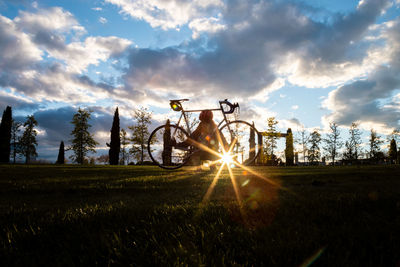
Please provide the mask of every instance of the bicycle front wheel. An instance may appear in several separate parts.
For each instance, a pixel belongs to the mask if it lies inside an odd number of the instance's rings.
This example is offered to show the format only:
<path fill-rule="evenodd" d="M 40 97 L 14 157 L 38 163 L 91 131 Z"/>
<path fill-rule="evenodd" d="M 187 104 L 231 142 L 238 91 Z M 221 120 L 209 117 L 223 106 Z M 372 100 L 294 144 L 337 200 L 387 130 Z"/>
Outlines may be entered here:
<path fill-rule="evenodd" d="M 222 126 L 220 129 L 221 134 L 225 137 L 226 141 L 232 146 L 231 151 L 237 161 L 241 164 L 246 165 L 250 165 L 254 164 L 256 160 L 260 153 L 262 144 L 262 137 L 254 126 L 246 121 L 236 120 L 237 121 L 232 121 Z"/>
<path fill-rule="evenodd" d="M 179 144 L 186 140 L 187 140 L 188 136 L 187 132 L 179 126 L 166 124 L 158 127 L 152 132 L 149 138 L 148 143 L 148 152 L 153 162 L 157 164 L 160 167 L 166 169 L 176 169 L 182 167 L 189 159 L 192 152 L 191 147 L 186 146 L 179 146 Z"/>

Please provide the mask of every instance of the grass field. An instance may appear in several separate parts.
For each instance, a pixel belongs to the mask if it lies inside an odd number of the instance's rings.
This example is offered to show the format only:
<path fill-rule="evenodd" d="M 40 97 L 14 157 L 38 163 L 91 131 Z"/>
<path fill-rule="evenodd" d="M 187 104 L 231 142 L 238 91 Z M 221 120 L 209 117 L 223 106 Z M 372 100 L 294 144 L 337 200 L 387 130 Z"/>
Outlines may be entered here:
<path fill-rule="evenodd" d="M 169 265 L 260 266 L 264 265 L 281 266 L 343 266 L 400 266 L 400 168 L 393 166 L 276 168 L 258 167 L 253 169 L 267 180 L 240 169 L 233 170 L 238 190 L 236 195 L 227 171 L 223 172 L 208 200 L 202 201 L 216 173 L 183 169 L 171 172 L 154 167 L 108 166 L 85 167 L 73 166 L 8 166 L 2 165 L 0 171 L 0 266 L 106 265 L 163 266 Z"/>

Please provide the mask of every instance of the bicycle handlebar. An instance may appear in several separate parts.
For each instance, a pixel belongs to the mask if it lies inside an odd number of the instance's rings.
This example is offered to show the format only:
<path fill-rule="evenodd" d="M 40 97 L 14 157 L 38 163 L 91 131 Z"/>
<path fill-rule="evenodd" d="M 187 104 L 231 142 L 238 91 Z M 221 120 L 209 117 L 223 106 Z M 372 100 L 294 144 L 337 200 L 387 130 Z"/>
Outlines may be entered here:
<path fill-rule="evenodd" d="M 226 114 L 230 114 L 234 113 L 235 109 L 238 108 L 240 109 L 240 107 L 238 103 L 233 103 L 233 104 L 226 99 L 223 101 L 219 101 L 220 107 L 223 113 Z M 190 100 L 188 99 L 178 99 L 174 100 L 170 100 L 170 104 L 171 108 L 175 111 L 181 111 L 182 109 L 182 107 L 181 102 L 188 101 Z M 223 105 L 227 105 L 229 108 L 229 110 L 225 111 Z"/>
<path fill-rule="evenodd" d="M 235 104 L 230 103 L 226 98 L 224 101 L 219 101 L 221 108 L 223 104 L 228 105 L 230 109 L 227 111 L 222 111 L 226 114 L 232 114 L 235 110 L 237 108 L 241 109 L 240 108 L 240 107 L 238 103 L 233 103 Z"/>
<path fill-rule="evenodd" d="M 180 102 L 189 101 L 189 99 L 178 99 L 174 100 L 170 100 L 170 102 Z"/>

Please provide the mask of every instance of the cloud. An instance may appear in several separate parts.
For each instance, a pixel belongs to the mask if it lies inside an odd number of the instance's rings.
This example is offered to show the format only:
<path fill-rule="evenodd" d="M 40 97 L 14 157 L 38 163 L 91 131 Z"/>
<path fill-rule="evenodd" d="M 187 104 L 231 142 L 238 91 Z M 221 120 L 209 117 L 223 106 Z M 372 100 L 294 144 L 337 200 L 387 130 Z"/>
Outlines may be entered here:
<path fill-rule="evenodd" d="M 76 73 L 81 73 L 86 70 L 89 65 L 97 65 L 101 61 L 107 61 L 111 57 L 117 56 L 133 43 L 131 41 L 113 36 L 108 37 L 87 37 L 84 42 L 75 42 L 65 45 L 64 49 L 48 50 L 49 54 L 53 57 L 62 60 L 66 65 L 67 70 Z"/>
<path fill-rule="evenodd" d="M 106 24 L 108 22 L 106 18 L 102 17 L 101 18 L 100 16 L 99 21 L 101 24 Z"/>
<path fill-rule="evenodd" d="M 31 34 L 35 36 L 34 39 L 40 41 L 40 37 L 44 39 L 44 35 L 48 35 L 46 40 L 51 42 L 52 38 L 58 38 L 59 33 L 74 31 L 81 32 L 85 31 L 83 27 L 79 25 L 79 24 L 74 17 L 70 12 L 66 11 L 59 7 L 55 7 L 47 9 L 39 9 L 34 13 L 24 11 L 20 11 L 18 16 L 14 20 L 15 24 L 22 30 Z"/>
<path fill-rule="evenodd" d="M 131 45 L 131 41 L 113 36 L 105 37 L 88 36 L 83 42 L 78 40 L 85 31 L 74 18 L 72 14 L 60 8 L 38 9 L 36 13 L 30 13 L 23 11 L 13 20 L 0 16 L 0 33 L 2 37 L 0 44 L 0 87 L 7 88 L 23 94 L 32 100 L 39 101 L 54 101 L 74 103 L 83 102 L 94 102 L 101 98 L 109 98 L 114 86 L 103 82 L 94 82 L 84 73 L 90 65 L 94 65 L 118 58 Z M 68 43 L 69 38 L 72 42 Z"/>
<path fill-rule="evenodd" d="M 334 120 L 343 125 L 358 120 L 368 123 L 380 121 L 391 127 L 398 125 L 399 98 L 395 95 L 399 87 L 399 22 L 395 21 L 377 24 L 378 19 L 390 4 L 390 0 L 366 0 L 353 11 L 346 14 L 329 12 L 326 19 L 315 19 L 317 11 L 299 2 L 267 1 L 171 0 L 161 1 L 105 0 L 120 7 L 122 13 L 147 22 L 152 26 L 165 30 L 186 27 L 192 31 L 192 38 L 178 45 L 161 49 L 132 47 L 133 41 L 113 36 L 88 36 L 86 31 L 71 13 L 61 8 L 38 9 L 33 12 L 22 11 L 12 20 L 0 15 L 0 87 L 9 89 L 11 93 L 0 95 L 0 104 L 9 102 L 26 109 L 33 108 L 29 102 L 53 101 L 66 103 L 70 105 L 82 103 L 97 105 L 97 101 L 104 99 L 127 109 L 138 104 L 168 107 L 168 99 L 183 97 L 196 98 L 195 105 L 209 106 L 210 99 L 238 98 L 242 106 L 242 117 L 259 125 L 265 125 L 265 114 L 276 115 L 267 108 L 252 105 L 250 101 L 265 102 L 271 93 L 290 84 L 318 88 L 337 86 L 324 101 L 324 106 L 333 112 L 323 120 Z M 101 64 L 118 67 L 116 79 L 93 80 L 88 72 L 89 67 Z M 110 130 L 104 126 L 113 113 L 99 110 L 98 124 L 93 124 L 97 132 L 105 133 Z M 44 131 L 53 136 L 50 126 L 44 125 Z M 297 125 L 295 120 L 287 120 L 284 125 Z M 59 146 L 55 138 L 51 146 Z"/>
<path fill-rule="evenodd" d="M 220 18 L 210 17 L 212 18 L 199 18 L 195 19 L 189 23 L 189 27 L 193 32 L 192 37 L 193 39 L 197 39 L 203 31 L 204 32 L 211 33 L 215 33 L 226 28 L 226 26 L 220 23 Z"/>
<path fill-rule="evenodd" d="M 159 27 L 165 30 L 170 29 L 174 29 L 191 22 L 193 19 L 217 12 L 217 11 L 212 12 L 213 8 L 217 10 L 223 6 L 223 1 L 219 0 L 196 0 L 192 1 L 186 0 L 150 0 L 152 1 L 144 0 L 105 0 L 105 2 L 116 5 L 120 8 L 122 13 L 130 16 L 133 18 L 146 21 L 153 27 Z"/>
<path fill-rule="evenodd" d="M 15 111 L 15 109 L 22 110 L 27 110 L 32 111 L 38 109 L 40 106 L 40 104 L 33 102 L 33 101 L 20 96 L 17 96 L 11 93 L 8 93 L 4 91 L 0 91 L 0 111 L 5 109 L 7 105 L 8 106 L 11 106 Z"/>
<path fill-rule="evenodd" d="M 294 131 L 298 131 L 300 129 L 304 128 L 304 125 L 296 118 L 293 118 L 289 119 L 283 119 L 279 120 L 280 126 L 282 129 L 286 129 L 291 128 L 293 132 Z"/>
<path fill-rule="evenodd" d="M 282 59 L 285 63 L 279 66 L 279 73 L 288 75 L 288 80 L 294 84 L 313 88 L 326 87 L 342 84 L 352 79 L 364 76 L 369 72 L 373 70 L 374 66 L 383 62 L 385 58 L 378 54 L 377 51 L 381 52 L 381 48 L 378 43 L 379 37 L 373 42 L 369 33 L 373 31 L 371 27 L 384 10 L 388 8 L 390 1 L 365 1 L 353 12 L 347 15 L 335 14 L 332 24 L 313 23 L 317 30 L 304 45 L 294 53 L 289 53 Z"/>
<path fill-rule="evenodd" d="M 42 51 L 31 41 L 30 37 L 26 33 L 19 31 L 13 21 L 7 18 L 0 15 L 0 34 L 1 38 L 0 45 L 0 73 L 11 71 L 23 71 L 27 69 L 34 64 L 38 62 L 42 59 Z"/>
<path fill-rule="evenodd" d="M 332 24 L 315 21 L 307 16 L 300 4 L 276 2 L 228 1 L 221 10 L 220 20 L 224 26 L 208 33 L 207 37 L 184 43 L 180 46 L 161 49 L 131 49 L 129 57 L 129 67 L 124 75 L 125 89 L 136 97 L 163 97 L 170 91 L 186 96 L 206 97 L 212 95 L 217 98 L 233 94 L 239 97 L 254 97 L 266 99 L 271 91 L 279 89 L 279 86 L 273 86 L 280 78 L 283 82 L 278 83 L 284 85 L 286 80 L 293 84 L 311 87 L 326 87 L 340 84 L 365 75 L 387 59 L 378 55 L 377 51 L 383 48 L 378 44 L 381 38 L 377 37 L 376 42 L 366 41 L 367 36 L 374 30 L 369 28 L 374 25 L 376 18 L 387 8 L 389 1 L 367 1 L 353 12 L 347 15 L 335 14 Z M 203 20 L 196 18 L 191 21 L 194 34 L 198 37 L 195 27 L 202 25 Z M 210 16 L 203 21 L 209 21 Z"/>
<path fill-rule="evenodd" d="M 366 79 L 353 82 L 337 88 L 329 94 L 329 96 L 324 102 L 324 106 L 333 112 L 324 118 L 325 121 L 334 121 L 340 124 L 349 125 L 355 121 L 359 121 L 366 125 L 383 128 L 382 124 L 387 128 L 394 128 L 399 126 L 400 110 L 397 96 L 395 92 L 400 88 L 400 19 L 398 19 L 382 32 L 386 40 L 390 61 L 384 65 L 376 66 L 374 70 Z"/>

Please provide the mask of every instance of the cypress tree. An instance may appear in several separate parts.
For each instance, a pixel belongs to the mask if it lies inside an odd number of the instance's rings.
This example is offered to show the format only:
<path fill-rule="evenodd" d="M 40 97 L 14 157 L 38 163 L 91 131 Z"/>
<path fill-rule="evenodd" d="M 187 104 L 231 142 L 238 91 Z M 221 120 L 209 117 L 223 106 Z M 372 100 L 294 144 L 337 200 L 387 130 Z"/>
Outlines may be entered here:
<path fill-rule="evenodd" d="M 109 153 L 109 164 L 112 165 L 118 165 L 119 160 L 120 146 L 120 124 L 118 108 L 117 106 L 114 116 L 111 131 L 111 137 Z"/>
<path fill-rule="evenodd" d="M 253 159 L 254 158 L 256 154 L 255 141 L 255 133 L 254 128 L 251 128 L 250 130 L 249 143 L 249 149 L 250 147 L 249 154 L 249 159 Z M 252 126 L 254 127 L 254 123 L 253 121 Z"/>
<path fill-rule="evenodd" d="M 0 162 L 3 163 L 9 163 L 11 144 L 10 146 L 11 138 L 12 114 L 12 110 L 10 106 L 7 106 L 4 112 L 3 113 L 2 120 L 0 126 Z"/>
<path fill-rule="evenodd" d="M 64 143 L 62 140 L 60 144 L 58 156 L 56 164 L 64 164 L 65 160 L 65 156 Z"/>
<path fill-rule="evenodd" d="M 393 137 L 390 143 L 389 154 L 390 161 L 391 165 L 392 163 L 396 163 L 398 155 L 397 146 L 396 142 L 394 138 Z"/>
<path fill-rule="evenodd" d="M 293 166 L 294 162 L 294 151 L 293 140 L 293 136 L 291 128 L 288 128 L 286 138 L 286 146 L 285 151 L 286 165 L 289 166 Z"/>
<path fill-rule="evenodd" d="M 165 130 L 163 136 L 163 150 L 162 155 L 163 165 L 171 165 L 171 156 L 172 150 L 171 141 L 171 137 L 170 120 L 168 119 L 166 123 Z"/>

